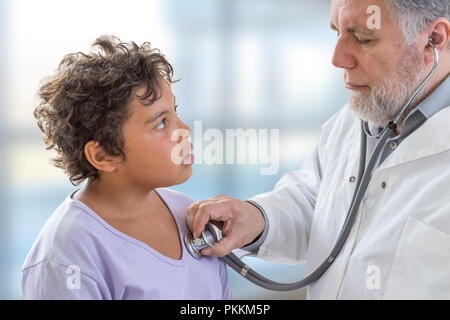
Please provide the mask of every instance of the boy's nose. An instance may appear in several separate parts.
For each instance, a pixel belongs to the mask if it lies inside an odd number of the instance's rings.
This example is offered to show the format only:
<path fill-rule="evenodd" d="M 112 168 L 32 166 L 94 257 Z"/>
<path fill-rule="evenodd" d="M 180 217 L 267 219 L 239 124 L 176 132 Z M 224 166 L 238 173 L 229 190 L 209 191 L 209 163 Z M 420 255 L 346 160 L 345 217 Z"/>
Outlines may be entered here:
<path fill-rule="evenodd" d="M 179 134 L 177 141 L 179 143 L 181 143 L 185 138 L 189 138 L 191 134 L 191 130 L 189 126 L 185 125 L 184 123 L 180 121 L 181 125 L 179 129 L 178 128 Z"/>
<path fill-rule="evenodd" d="M 179 120 L 180 124 L 180 128 L 178 129 L 183 129 L 187 131 L 186 134 L 186 136 L 190 136 L 192 131 L 191 132 L 191 128 L 184 123 L 183 121 Z"/>

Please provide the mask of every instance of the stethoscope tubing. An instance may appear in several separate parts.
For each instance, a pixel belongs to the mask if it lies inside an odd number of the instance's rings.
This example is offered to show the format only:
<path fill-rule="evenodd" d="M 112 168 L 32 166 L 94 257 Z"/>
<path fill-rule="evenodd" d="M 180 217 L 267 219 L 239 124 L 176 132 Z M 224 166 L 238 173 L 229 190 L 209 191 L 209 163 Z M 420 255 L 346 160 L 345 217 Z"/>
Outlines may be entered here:
<path fill-rule="evenodd" d="M 248 280 L 257 285 L 264 288 L 275 291 L 289 291 L 301 288 L 319 279 L 334 261 L 336 257 L 343 247 L 354 223 L 362 199 L 369 184 L 373 169 L 376 163 L 382 148 L 393 131 L 393 126 L 390 129 L 386 130 L 372 153 L 370 160 L 365 171 L 366 135 L 361 129 L 361 156 L 359 166 L 359 175 L 351 205 L 339 237 L 327 259 L 324 260 L 319 267 L 315 269 L 312 273 L 300 281 L 293 283 L 281 283 L 273 281 L 264 277 L 253 270 L 240 260 L 235 254 L 231 253 L 223 258 L 225 263 Z"/>
<path fill-rule="evenodd" d="M 394 121 L 390 122 L 379 135 L 373 136 L 369 134 L 367 128 L 367 123 L 361 120 L 361 143 L 360 160 L 357 181 L 349 210 L 338 238 L 331 252 L 325 260 L 310 274 L 298 282 L 290 283 L 279 283 L 266 278 L 253 270 L 240 259 L 235 254 L 231 253 L 223 257 L 225 263 L 248 280 L 257 285 L 264 288 L 275 291 L 289 291 L 298 289 L 306 286 L 319 279 L 330 266 L 342 249 L 354 224 L 358 211 L 371 179 L 373 170 L 381 154 L 382 149 L 391 135 L 396 131 L 397 125 L 406 110 L 417 95 L 431 78 L 437 68 L 439 60 L 439 54 L 437 50 L 430 41 L 435 57 L 433 68 L 419 87 L 410 98 Z M 366 156 L 367 136 L 380 138 L 371 155 L 366 168 Z"/>

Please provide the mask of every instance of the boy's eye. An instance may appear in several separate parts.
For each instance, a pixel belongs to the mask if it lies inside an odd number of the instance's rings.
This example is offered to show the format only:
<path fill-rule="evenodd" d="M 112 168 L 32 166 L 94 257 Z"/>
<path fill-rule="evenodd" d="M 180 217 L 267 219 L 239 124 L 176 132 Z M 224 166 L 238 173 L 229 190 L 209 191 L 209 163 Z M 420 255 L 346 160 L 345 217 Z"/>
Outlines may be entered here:
<path fill-rule="evenodd" d="M 174 105 L 175 113 L 179 114 L 177 113 L 178 105 L 179 104 L 176 104 Z"/>
<path fill-rule="evenodd" d="M 155 128 L 159 130 L 164 129 L 166 126 L 167 119 L 163 119 L 163 120 L 159 122 Z"/>

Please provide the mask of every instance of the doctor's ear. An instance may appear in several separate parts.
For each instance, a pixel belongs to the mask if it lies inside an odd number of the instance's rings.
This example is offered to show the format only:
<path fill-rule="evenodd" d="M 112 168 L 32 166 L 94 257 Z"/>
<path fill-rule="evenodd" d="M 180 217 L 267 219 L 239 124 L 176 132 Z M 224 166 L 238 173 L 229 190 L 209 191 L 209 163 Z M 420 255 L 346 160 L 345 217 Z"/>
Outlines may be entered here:
<path fill-rule="evenodd" d="M 423 43 L 423 47 L 425 50 L 425 64 L 433 64 L 435 60 L 434 53 L 431 44 L 437 49 L 441 55 L 446 49 L 447 51 L 450 47 L 450 22 L 445 18 L 439 18 L 430 25 L 421 35 L 420 45 L 421 47 Z"/>
<path fill-rule="evenodd" d="M 428 37 L 432 39 L 432 44 L 440 51 L 447 49 L 450 45 L 450 21 L 445 18 L 438 18 L 432 25 L 430 29 L 428 29 Z"/>
<path fill-rule="evenodd" d="M 112 172 L 116 171 L 116 170 L 121 161 L 123 160 L 116 156 L 111 156 L 106 153 L 97 141 L 90 141 L 86 143 L 84 149 L 84 153 L 86 158 L 92 166 L 101 171 Z"/>

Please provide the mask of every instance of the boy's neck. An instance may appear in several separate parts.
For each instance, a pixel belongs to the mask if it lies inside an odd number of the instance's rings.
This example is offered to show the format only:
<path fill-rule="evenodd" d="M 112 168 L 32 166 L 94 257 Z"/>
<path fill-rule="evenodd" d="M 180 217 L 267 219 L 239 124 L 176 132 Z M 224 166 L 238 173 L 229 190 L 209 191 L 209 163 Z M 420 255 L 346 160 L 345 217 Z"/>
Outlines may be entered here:
<path fill-rule="evenodd" d="M 137 219 L 145 215 L 148 216 L 151 212 L 150 208 L 154 207 L 160 199 L 153 189 L 144 190 L 128 185 L 123 181 L 110 181 L 110 179 L 98 178 L 95 180 L 88 182 L 86 186 L 77 192 L 74 196 L 74 198 L 88 205 L 93 211 L 98 213 L 107 214 L 109 218 L 120 219 Z"/>

